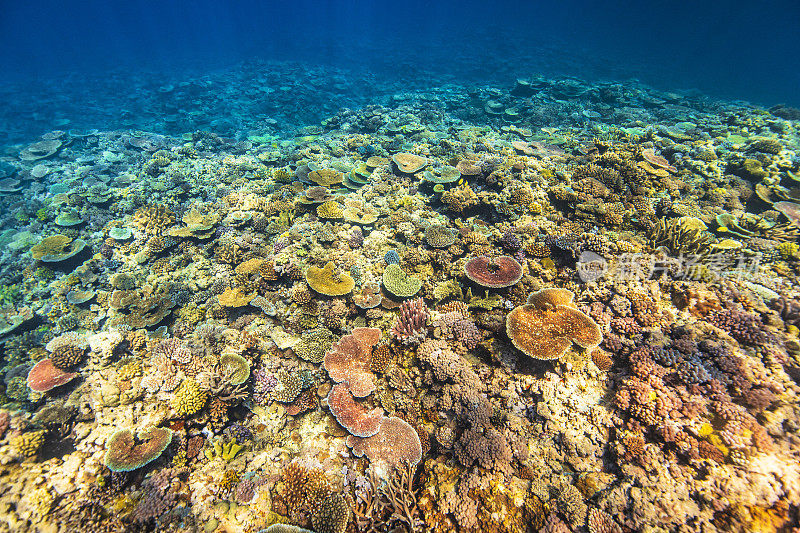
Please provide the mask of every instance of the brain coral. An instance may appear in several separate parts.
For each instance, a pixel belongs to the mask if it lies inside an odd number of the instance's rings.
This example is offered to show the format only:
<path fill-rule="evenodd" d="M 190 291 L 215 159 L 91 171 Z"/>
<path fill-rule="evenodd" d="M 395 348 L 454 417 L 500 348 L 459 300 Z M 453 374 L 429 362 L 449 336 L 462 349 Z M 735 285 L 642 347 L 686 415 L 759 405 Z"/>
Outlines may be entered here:
<path fill-rule="evenodd" d="M 508 314 L 506 321 L 507 333 L 513 344 L 531 358 L 543 360 L 559 359 L 569 348 L 573 342 L 583 348 L 596 347 L 602 340 L 602 333 L 596 323 L 589 317 L 575 308 L 573 302 L 574 294 L 565 289 L 548 288 L 531 294 L 526 305 L 517 307 Z"/>
<path fill-rule="evenodd" d="M 351 447 L 354 454 L 360 457 L 366 455 L 372 464 L 382 464 L 386 466 L 397 468 L 405 462 L 415 466 L 422 458 L 422 449 L 419 437 L 413 427 L 401 419 L 396 417 L 383 418 L 378 432 L 370 437 L 362 438 L 351 435 L 347 437 L 347 445 Z"/>
<path fill-rule="evenodd" d="M 368 437 L 374 435 L 378 432 L 383 416 L 383 411 L 379 406 L 369 412 L 355 402 L 352 395 L 348 389 L 347 383 L 338 383 L 331 390 L 327 398 L 328 405 L 339 423 L 352 434 L 359 437 Z"/>
<path fill-rule="evenodd" d="M 372 349 L 379 341 L 381 334 L 381 330 L 376 328 L 368 328 L 358 327 L 353 329 L 352 333 L 343 337 L 326 353 L 323 365 L 332 379 L 338 383 L 347 382 L 353 395 L 357 397 L 365 397 L 375 390 L 375 375 L 370 371 L 372 353 Z"/>
<path fill-rule="evenodd" d="M 135 435 L 130 429 L 125 429 L 115 432 L 108 440 L 106 444 L 107 449 L 104 460 L 107 467 L 114 472 L 125 472 L 134 470 L 146 465 L 160 456 L 172 440 L 172 430 L 165 428 L 157 428 L 153 427 L 139 432 Z"/>
<path fill-rule="evenodd" d="M 522 267 L 513 257 L 507 256 L 503 256 L 496 258 L 491 258 L 484 256 L 480 256 L 471 259 L 467 261 L 464 267 L 465 274 L 470 280 L 483 287 L 488 288 L 502 288 L 511 286 L 517 283 L 522 277 Z"/>
<path fill-rule="evenodd" d="M 405 298 L 413 296 L 419 291 L 422 285 L 422 281 L 405 273 L 399 265 L 392 263 L 385 268 L 382 278 L 383 284 L 387 291 L 398 297 Z"/>
<path fill-rule="evenodd" d="M 341 296 L 350 293 L 356 284 L 353 279 L 348 273 L 342 272 L 337 272 L 333 262 L 328 262 L 324 268 L 320 268 L 312 266 L 307 269 L 306 276 L 306 280 L 308 284 L 314 291 L 327 296 Z"/>

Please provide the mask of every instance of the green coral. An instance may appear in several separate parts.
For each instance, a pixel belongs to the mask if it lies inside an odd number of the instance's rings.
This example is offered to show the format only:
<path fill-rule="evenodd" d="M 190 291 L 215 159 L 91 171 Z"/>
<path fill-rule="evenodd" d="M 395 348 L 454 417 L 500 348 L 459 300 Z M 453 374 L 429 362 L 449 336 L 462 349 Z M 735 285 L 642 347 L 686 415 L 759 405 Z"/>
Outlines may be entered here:
<path fill-rule="evenodd" d="M 22 299 L 22 294 L 20 288 L 16 283 L 12 285 L 0 285 L 0 306 L 4 307 L 10 305 L 12 305 Z"/>
<path fill-rule="evenodd" d="M 220 360 L 220 364 L 228 378 L 229 383 L 233 385 L 240 385 L 247 381 L 250 375 L 250 364 L 245 358 L 240 355 L 232 353 L 222 354 Z"/>
<path fill-rule="evenodd" d="M 294 351 L 300 358 L 317 364 L 322 362 L 325 354 L 334 343 L 335 337 L 331 331 L 325 328 L 317 328 L 304 331 L 301 335 L 301 340 L 294 346 Z"/>
<path fill-rule="evenodd" d="M 38 221 L 42 222 L 46 222 L 52 218 L 52 214 L 50 210 L 46 207 L 42 207 L 36 211 L 36 217 Z"/>
<path fill-rule="evenodd" d="M 469 308 L 476 308 L 488 310 L 494 309 L 502 304 L 502 297 L 496 294 L 490 296 L 487 290 L 483 297 L 474 296 L 470 288 L 468 290 L 466 297 L 466 301 Z"/>
<path fill-rule="evenodd" d="M 420 289 L 422 285 L 422 281 L 405 273 L 399 265 L 393 263 L 387 266 L 384 271 L 382 278 L 383 284 L 387 291 L 398 297 L 405 298 L 414 296 Z"/>

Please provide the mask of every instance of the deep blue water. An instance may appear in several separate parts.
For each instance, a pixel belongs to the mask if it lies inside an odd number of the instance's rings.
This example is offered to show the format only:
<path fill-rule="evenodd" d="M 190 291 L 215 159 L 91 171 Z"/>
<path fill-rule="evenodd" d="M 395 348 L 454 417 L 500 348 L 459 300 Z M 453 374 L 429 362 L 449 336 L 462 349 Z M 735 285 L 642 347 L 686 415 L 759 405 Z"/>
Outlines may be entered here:
<path fill-rule="evenodd" d="M 174 83 L 255 59 L 299 61 L 306 65 L 337 66 L 354 73 L 369 72 L 377 95 L 383 83 L 410 83 L 420 85 L 491 83 L 510 86 L 515 78 L 539 73 L 577 76 L 586 79 L 623 79 L 634 77 L 663 90 L 697 89 L 711 96 L 745 100 L 767 106 L 783 103 L 800 107 L 800 40 L 798 36 L 800 2 L 682 2 L 678 1 L 608 2 L 569 0 L 557 2 L 384 1 L 148 1 L 144 0 L 63 2 L 46 0 L 34 2 L 3 2 L 0 23 L 0 88 L 9 93 L 30 92 L 30 101 L 19 103 L 19 120 L 32 119 L 34 114 L 58 114 L 57 104 L 43 102 L 62 89 L 64 100 L 87 99 L 99 108 L 121 106 L 114 99 L 126 95 L 125 75 L 131 75 L 130 91 L 156 91 L 158 78 Z M 352 102 L 356 106 L 370 97 L 366 88 L 361 100 Z M 115 82 L 106 86 L 101 82 L 113 76 Z"/>

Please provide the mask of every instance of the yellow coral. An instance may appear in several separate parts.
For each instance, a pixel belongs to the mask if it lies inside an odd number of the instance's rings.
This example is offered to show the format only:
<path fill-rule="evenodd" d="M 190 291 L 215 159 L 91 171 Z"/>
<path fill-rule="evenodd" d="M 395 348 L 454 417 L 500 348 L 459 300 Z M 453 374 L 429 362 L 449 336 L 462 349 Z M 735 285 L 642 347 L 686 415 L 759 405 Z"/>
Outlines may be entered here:
<path fill-rule="evenodd" d="M 205 308 L 198 306 L 196 303 L 192 302 L 178 310 L 178 317 L 189 325 L 195 325 L 205 318 Z"/>
<path fill-rule="evenodd" d="M 218 300 L 221 305 L 225 307 L 242 307 L 248 305 L 255 295 L 255 294 L 244 294 L 241 289 L 237 287 L 238 288 L 226 288 L 222 294 L 218 296 Z"/>
<path fill-rule="evenodd" d="M 208 460 L 212 460 L 215 458 L 220 458 L 227 462 L 229 462 L 233 460 L 243 448 L 243 447 L 234 440 L 226 442 L 222 442 L 218 441 L 214 442 L 213 446 L 205 449 L 204 454 Z"/>
<path fill-rule="evenodd" d="M 117 376 L 120 381 L 129 381 L 136 377 L 141 376 L 143 372 L 142 370 L 141 361 L 137 359 L 132 359 L 122 364 L 117 371 Z"/>
<path fill-rule="evenodd" d="M 33 457 L 37 455 L 44 442 L 45 430 L 38 430 L 21 434 L 12 438 L 10 444 L 13 449 L 22 457 Z"/>
<path fill-rule="evenodd" d="M 30 248 L 31 255 L 35 259 L 40 259 L 45 256 L 58 255 L 69 252 L 73 239 L 65 235 L 59 234 L 43 238 L 39 243 Z"/>
<path fill-rule="evenodd" d="M 201 389 L 194 379 L 186 379 L 181 383 L 172 400 L 172 406 L 180 417 L 192 415 L 200 411 L 205 405 L 207 398 L 207 392 Z"/>
<path fill-rule="evenodd" d="M 321 218 L 326 219 L 341 219 L 343 216 L 343 211 L 340 206 L 336 202 L 332 201 L 326 201 L 318 206 L 316 210 L 317 215 Z"/>
<path fill-rule="evenodd" d="M 347 273 L 341 272 L 337 272 L 333 262 L 328 262 L 324 268 L 309 267 L 306 273 L 306 280 L 311 288 L 317 292 L 329 296 L 339 296 L 347 294 L 353 290 L 355 283 L 352 277 Z"/>
<path fill-rule="evenodd" d="M 778 244 L 776 248 L 780 255 L 782 259 L 786 260 L 797 257 L 800 247 L 797 243 L 788 241 Z"/>

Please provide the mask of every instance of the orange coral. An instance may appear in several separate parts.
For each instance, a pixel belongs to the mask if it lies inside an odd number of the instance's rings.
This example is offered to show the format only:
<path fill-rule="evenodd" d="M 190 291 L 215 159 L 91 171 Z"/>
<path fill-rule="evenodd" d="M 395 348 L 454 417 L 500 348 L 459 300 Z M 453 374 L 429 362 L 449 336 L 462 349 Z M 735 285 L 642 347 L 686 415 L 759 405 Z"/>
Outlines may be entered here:
<path fill-rule="evenodd" d="M 355 397 L 365 397 L 375 390 L 375 376 L 370 370 L 372 355 L 372 349 L 380 339 L 381 329 L 356 327 L 351 334 L 345 336 L 329 350 L 325 356 L 323 365 L 333 380 L 337 382 L 347 382 L 350 390 Z"/>
<path fill-rule="evenodd" d="M 516 308 L 509 313 L 506 322 L 507 333 L 513 344 L 531 358 L 543 360 L 559 359 L 574 343 L 584 348 L 597 346 L 602 340 L 602 334 L 596 323 L 589 317 L 574 307 L 572 300 L 574 296 L 569 290 L 549 288 L 533 293 L 529 296 L 527 304 Z"/>

